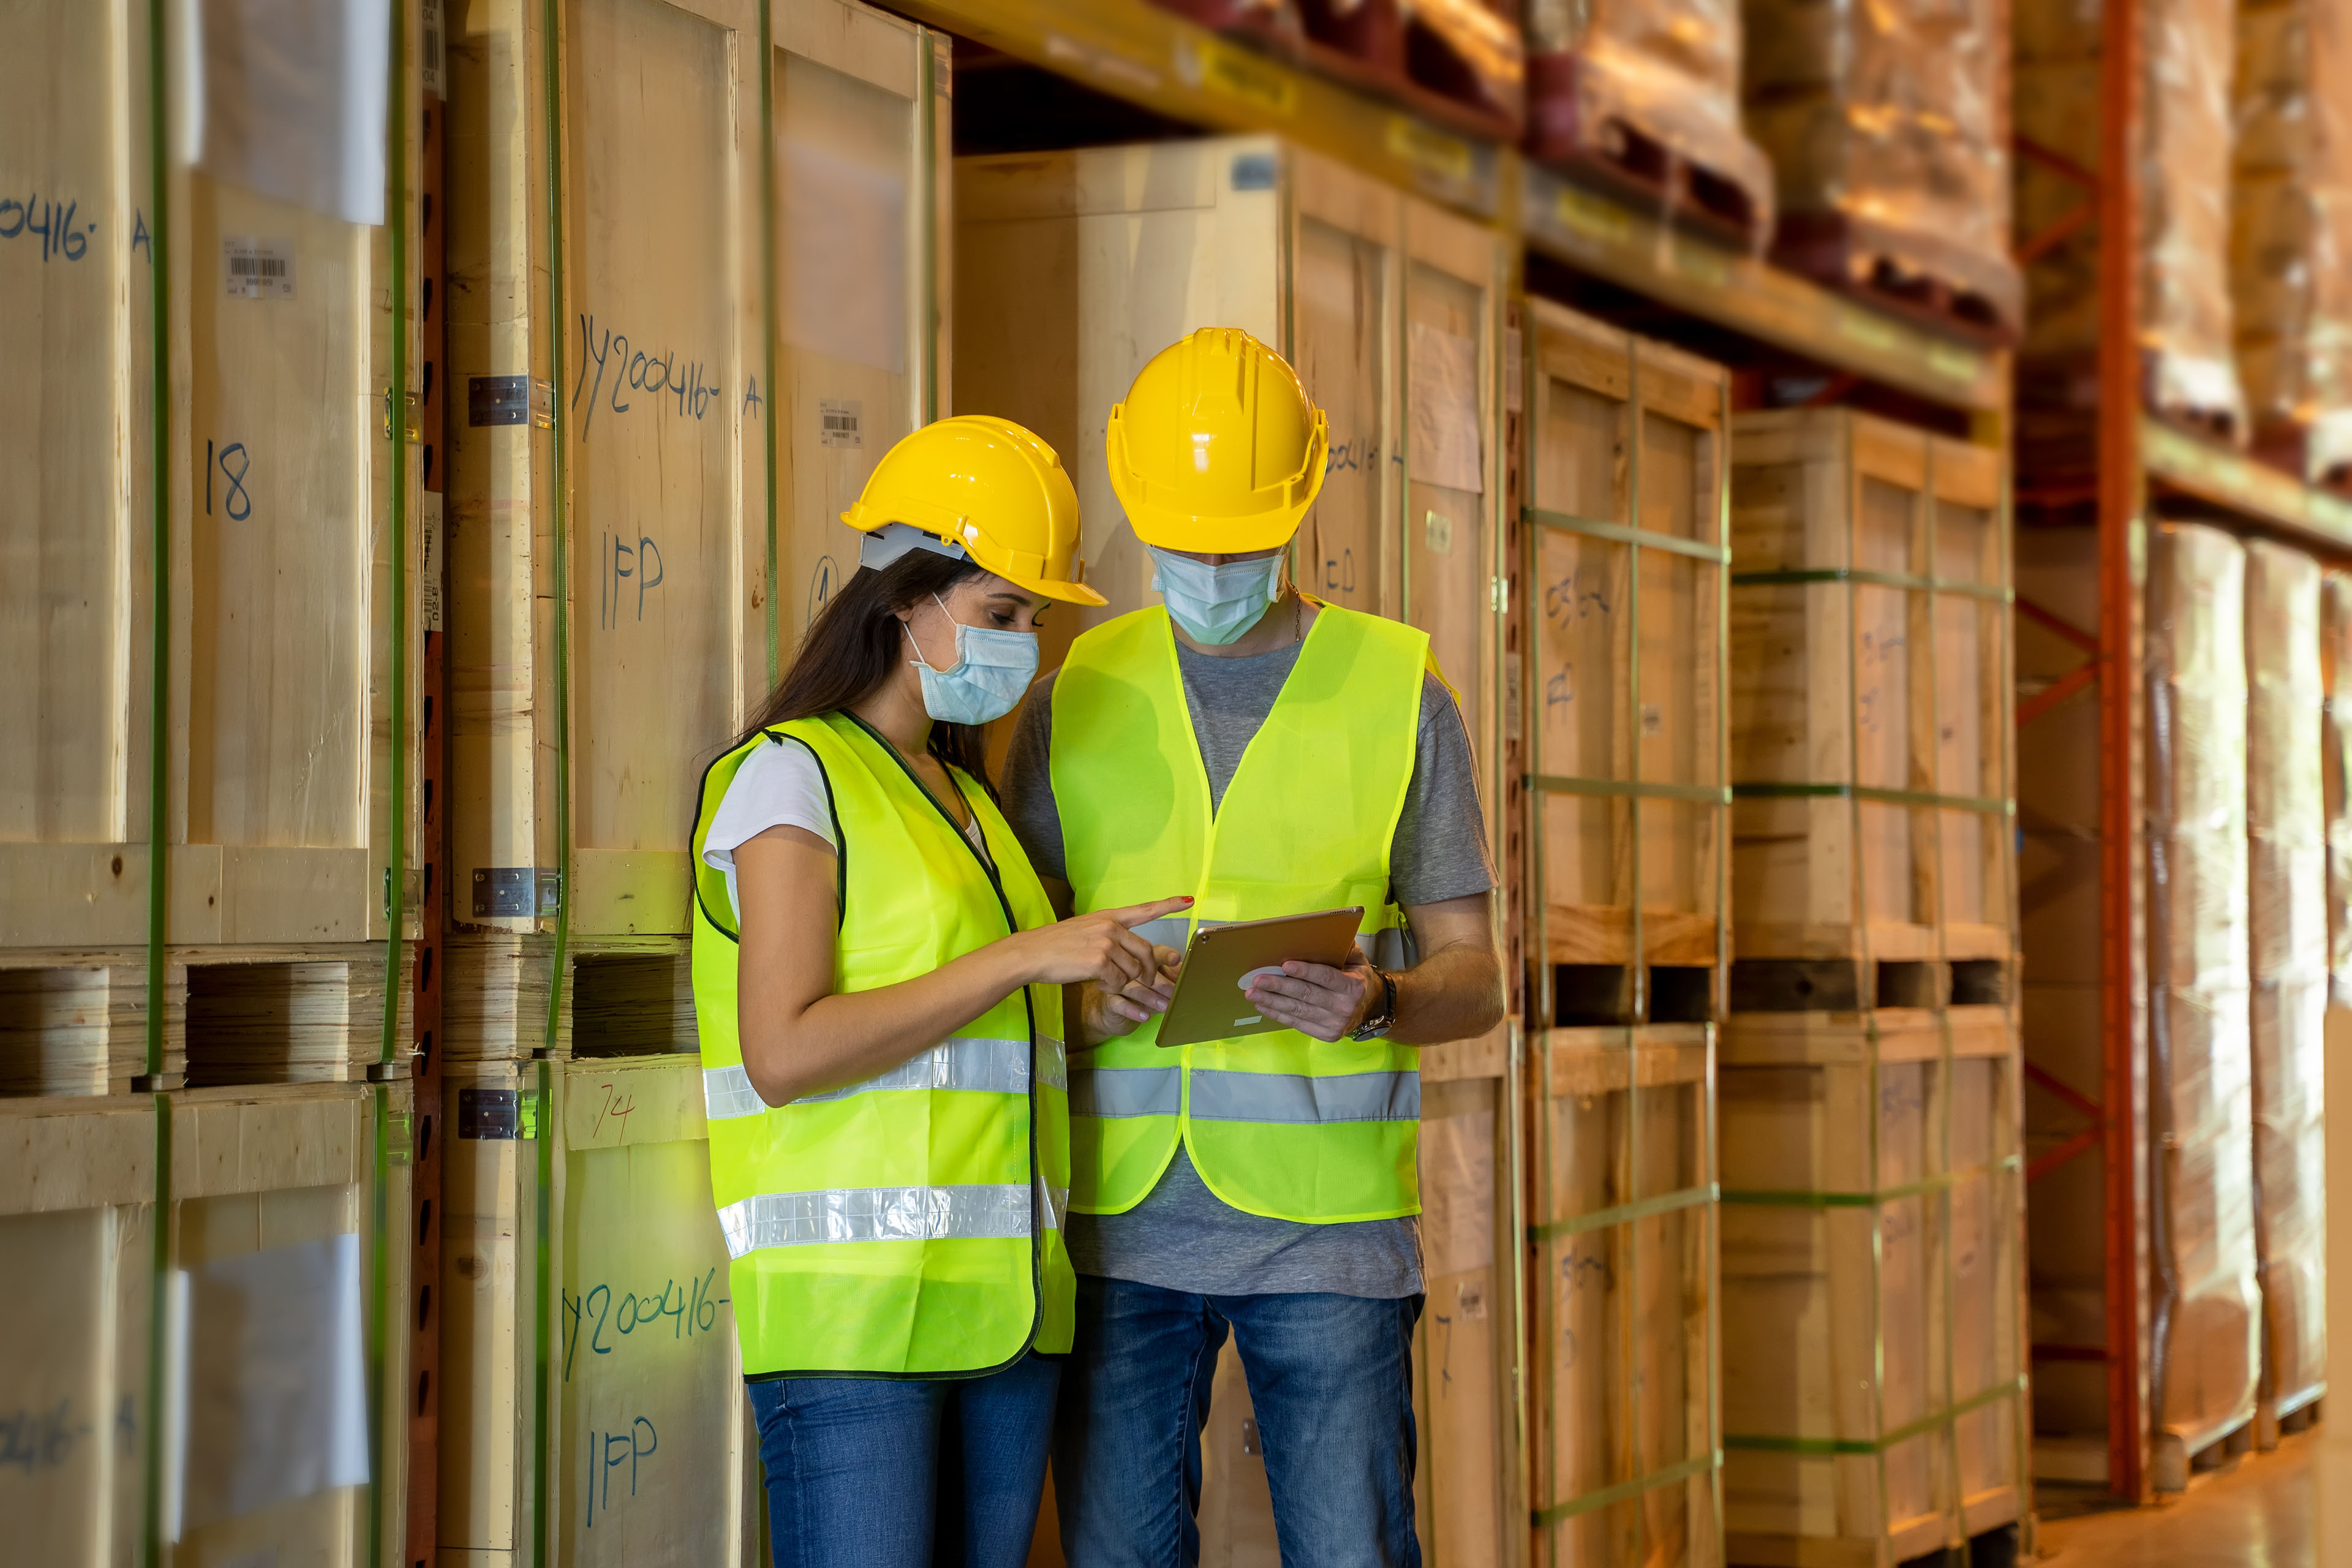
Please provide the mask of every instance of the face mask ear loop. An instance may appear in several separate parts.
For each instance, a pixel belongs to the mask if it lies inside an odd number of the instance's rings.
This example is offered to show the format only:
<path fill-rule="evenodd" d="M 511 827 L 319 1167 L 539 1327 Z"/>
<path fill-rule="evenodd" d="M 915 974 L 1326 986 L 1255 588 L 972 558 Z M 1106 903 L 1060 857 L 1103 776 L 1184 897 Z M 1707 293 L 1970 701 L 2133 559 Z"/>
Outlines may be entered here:
<path fill-rule="evenodd" d="M 957 660 L 944 670 L 929 666 L 921 654 L 919 645 L 912 636 L 910 620 L 901 620 L 901 629 L 916 657 L 905 661 L 935 674 L 945 674 L 961 666 L 963 660 L 961 637 L 957 638 Z M 957 621 L 935 591 L 931 595 L 952 627 L 962 628 L 964 624 Z"/>

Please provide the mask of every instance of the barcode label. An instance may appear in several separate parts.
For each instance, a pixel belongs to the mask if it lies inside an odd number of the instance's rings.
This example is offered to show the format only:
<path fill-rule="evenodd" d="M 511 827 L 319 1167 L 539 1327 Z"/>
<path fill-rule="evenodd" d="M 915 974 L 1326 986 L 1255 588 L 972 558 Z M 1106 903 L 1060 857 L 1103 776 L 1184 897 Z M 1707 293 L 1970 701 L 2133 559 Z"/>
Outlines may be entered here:
<path fill-rule="evenodd" d="M 862 447 L 862 400 L 820 400 L 820 446 L 826 447 Z"/>
<path fill-rule="evenodd" d="M 423 32 L 422 66 L 423 89 L 426 95 L 446 100 L 446 72 L 444 39 L 444 0 L 423 0 Z"/>
<path fill-rule="evenodd" d="M 422 495 L 422 536 L 419 563 L 419 606 L 422 630 L 438 632 L 444 626 L 442 590 L 443 573 L 442 541 L 445 512 L 445 496 L 440 492 L 426 490 Z"/>
<path fill-rule="evenodd" d="M 291 241 L 257 239 L 250 237 L 229 237 L 223 239 L 226 296 L 239 299 L 293 299 L 296 290 Z"/>

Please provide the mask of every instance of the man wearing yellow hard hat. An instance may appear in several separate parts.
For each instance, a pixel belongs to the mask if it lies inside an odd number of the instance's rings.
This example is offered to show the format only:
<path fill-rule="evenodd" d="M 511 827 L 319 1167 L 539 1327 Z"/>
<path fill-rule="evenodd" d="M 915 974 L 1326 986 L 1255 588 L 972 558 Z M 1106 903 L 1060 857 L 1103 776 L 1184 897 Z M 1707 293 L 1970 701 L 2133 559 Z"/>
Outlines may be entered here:
<path fill-rule="evenodd" d="M 1024 701 L 1006 765 L 1004 810 L 1057 907 L 1078 914 L 1186 891 L 1195 904 L 1138 931 L 1181 948 L 1197 926 L 1363 906 L 1359 950 L 1344 969 L 1293 961 L 1248 979 L 1247 1012 L 1287 1028 L 1162 1049 L 1159 1016 L 1070 1060 L 1072 1194 L 1066 1241 L 1078 1276 L 1075 1344 L 1061 1389 L 1054 1470 L 1065 1550 L 1076 1568 L 1191 1563 L 1198 1558 L 1199 1440 L 1218 1352 L 1230 1331 L 1247 1374 L 1286 1565 L 1415 1563 L 1411 1344 L 1423 1290 L 1417 1237 L 1418 1046 L 1483 1035 L 1501 1017 L 1501 975 L 1490 928 L 1493 878 L 1465 726 L 1417 629 L 1307 598 L 1285 579 L 1284 554 L 1325 477 L 1328 432 L 1289 364 L 1243 331 L 1197 331 L 1152 359 L 1108 422 L 1109 476 L 1131 527 L 1151 553 L 1163 602 L 1091 628 Z"/>

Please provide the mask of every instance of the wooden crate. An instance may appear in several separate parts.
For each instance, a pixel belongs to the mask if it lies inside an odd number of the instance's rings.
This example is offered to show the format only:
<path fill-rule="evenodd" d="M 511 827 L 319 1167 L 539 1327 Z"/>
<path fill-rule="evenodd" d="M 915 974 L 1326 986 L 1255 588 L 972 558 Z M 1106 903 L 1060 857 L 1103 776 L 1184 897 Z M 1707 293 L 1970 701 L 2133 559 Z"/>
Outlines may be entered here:
<path fill-rule="evenodd" d="M 1875 997 L 1879 964 L 2008 964 L 2015 950 L 2008 554 L 2002 455 L 1845 409 L 1748 414 L 1736 420 L 1731 508 L 1730 713 L 1733 789 L 1732 945 L 1759 986 L 1800 994 L 1773 1001 L 1749 997 L 1735 972 L 1733 1010 L 1802 1007 L 1803 990 L 1832 984 L 1843 994 L 1813 1005 L 1848 1007 L 1946 1001 L 1954 994 Z M 1949 979 L 1966 999 L 2006 983 L 2000 972 L 1962 971 Z M 1785 961 L 1825 962 L 1826 973 Z"/>
<path fill-rule="evenodd" d="M 552 936 L 471 933 L 453 939 L 446 950 L 449 970 L 443 1026 L 448 1061 L 457 1062 L 520 1061 L 541 1054 L 560 1060 L 694 1052 L 698 1047 L 688 943 L 670 937 L 588 938 L 564 949 L 562 1000 L 550 1032 L 550 993 L 557 951 Z"/>
<path fill-rule="evenodd" d="M 1532 941 L 1553 980 L 1537 1013 L 1557 1024 L 1707 1020 L 1717 1016 L 1725 953 L 1727 783 L 1723 707 L 1727 372 L 1538 300 L 1530 303 L 1525 574 L 1532 633 L 1524 700 L 1533 711 Z"/>
<path fill-rule="evenodd" d="M 454 1139 L 446 1147 L 441 1542 L 445 1556 L 502 1560 L 542 1542 L 550 1560 L 581 1566 L 658 1560 L 751 1565 L 761 1561 L 763 1499 L 729 1298 L 728 1258 L 711 1199 L 698 1059 L 676 1054 L 601 1061 L 461 1064 L 449 1068 Z M 542 1363 L 546 1405 L 533 1417 Z"/>
<path fill-rule="evenodd" d="M 2254 1215 L 2246 751 L 2245 547 L 2228 532 L 2201 524 L 2167 522 L 2151 531 L 2147 593 L 2149 718 L 2147 760 L 2151 1301 L 2150 1426 L 2158 1488 L 2183 1490 L 2193 1457 L 2245 1428 L 2254 1416 L 2261 1361 L 2260 1298 Z"/>
<path fill-rule="evenodd" d="M 1534 1563 L 1550 1566 L 1722 1563 L 1717 1473 L 1715 1114 L 1714 1026 L 1704 1023 L 1553 1029 L 1535 1037 L 1528 1064 L 1528 1110 L 1533 1129 L 1528 1163 L 1529 1406 Z"/>
<path fill-rule="evenodd" d="M 27 1284 L 4 1310 L 8 1328 L 43 1353 L 11 1356 L 0 1369 L 0 1408 L 8 1411 L 22 1461 L 0 1468 L 12 1563 L 98 1566 L 139 1559 L 151 1484 L 163 1509 L 161 1563 L 205 1563 L 267 1559 L 353 1567 L 398 1552 L 404 1507 L 405 1335 L 383 1333 L 386 1304 L 406 1302 L 408 1109 L 405 1085 L 198 1091 L 173 1097 L 13 1100 L 0 1110 L 0 1258 Z M 163 1354 L 164 1430 L 153 1450 L 155 1347 Z M 154 1226 L 160 1201 L 170 1215 L 166 1273 L 157 1276 Z"/>
<path fill-rule="evenodd" d="M 945 38 L 845 0 L 776 7 L 765 37 L 756 0 L 565 0 L 547 37 L 536 5 L 483 0 L 451 18 L 450 353 L 469 411 L 454 434 L 450 490 L 455 866 L 460 919 L 522 934 L 562 913 L 581 935 L 684 934 L 690 885 L 686 851 L 698 781 L 856 556 L 838 516 L 889 443 L 945 406 L 945 369 L 933 347 L 945 300 L 939 164 L 947 135 Z M 544 216 L 561 194 L 553 250 Z"/>
<path fill-rule="evenodd" d="M 1482 1040 L 1424 1048 L 1420 1161 L 1425 1305 L 1412 1344 L 1413 1398 L 1419 1456 L 1414 1498 L 1418 1532 L 1425 1563 L 1496 1567 L 1517 1560 L 1517 1409 L 1519 1329 L 1512 1196 L 1517 1138 L 1508 1026 Z M 1209 1568 L 1276 1568 L 1280 1552 L 1264 1454 L 1240 1355 L 1229 1338 L 1214 1372 L 1210 1415 L 1201 1435 L 1203 1478 L 1199 1520 L 1202 1563 Z"/>
<path fill-rule="evenodd" d="M 0 717 L 16 741 L 0 774 L 0 948 L 106 947 L 146 941 L 152 790 L 164 788 L 170 941 L 204 944 L 355 942 L 383 937 L 387 856 L 396 808 L 405 818 L 404 875 L 415 876 L 417 801 L 395 807 L 394 752 L 415 752 L 415 688 L 394 689 L 395 661 L 419 646 L 415 604 L 395 616 L 395 557 L 416 574 L 421 448 L 393 441 L 394 333 L 415 331 L 414 266 L 395 316 L 395 287 L 416 241 L 417 63 L 413 48 L 392 72 L 408 111 L 394 155 L 409 177 L 387 212 L 380 184 L 288 197 L 292 158 L 247 159 L 238 147 L 288 140 L 268 90 L 237 80 L 238 21 L 216 18 L 190 54 L 212 89 L 199 163 L 169 168 L 160 213 L 147 161 L 150 64 L 144 10 L 125 4 L 12 8 L 0 26 L 0 51 L 41 65 L 0 107 L 0 352 L 22 368 L 6 397 L 0 456 L 28 487 L 0 513 L 0 651 L 15 671 Z M 153 476 L 168 475 L 168 553 L 158 558 Z M 169 304 L 165 358 L 154 358 L 152 321 L 159 293 Z M 149 742 L 159 700 L 169 752 L 158 764 Z M 404 0 L 404 25 L 415 38 L 416 0 Z"/>
<path fill-rule="evenodd" d="M 1491 802 L 1498 742 L 1496 589 L 1501 471 L 1497 301 L 1505 256 L 1497 236 L 1277 138 L 1251 136 L 956 160 L 957 263 L 960 295 L 979 307 L 958 313 L 959 407 L 1008 416 L 1032 427 L 1061 454 L 1079 489 L 1088 581 L 1110 601 L 1103 608 L 1047 617 L 1043 666 L 1056 668 L 1077 630 L 1154 602 L 1150 556 L 1129 529 L 1108 483 L 1105 442 L 1108 412 L 1154 353 L 1202 326 L 1240 326 L 1287 357 L 1329 422 L 1330 452 L 1323 489 L 1296 539 L 1291 573 L 1305 590 L 1337 605 L 1404 620 L 1430 631 L 1433 656 L 1461 697 Z"/>
<path fill-rule="evenodd" d="M 2323 700 L 2322 731 L 2323 781 L 2328 860 L 2327 902 L 2329 924 L 2330 1002 L 2335 1007 L 2352 1007 L 2352 574 L 2332 569 L 2323 578 L 2321 659 Z"/>
<path fill-rule="evenodd" d="M 2322 761 L 2321 570 L 2313 557 L 2283 544 L 2256 539 L 2246 543 L 2247 828 L 2250 870 L 2251 1041 L 2254 1224 L 2262 1290 L 2263 1354 L 2255 1440 L 2265 1448 L 2277 1443 L 2280 1423 L 2323 1396 L 2326 1392 L 2324 1032 L 2329 986 L 2326 828 Z"/>
<path fill-rule="evenodd" d="M 2014 1022 L 2004 1006 L 1733 1015 L 1723 1033 L 1719 1089 L 1722 1215 L 1724 1513 L 1727 1560 L 1756 1564 L 1853 1563 L 1884 1568 L 2013 1527 L 2029 1512 L 2023 1311 L 2021 1062 Z"/>

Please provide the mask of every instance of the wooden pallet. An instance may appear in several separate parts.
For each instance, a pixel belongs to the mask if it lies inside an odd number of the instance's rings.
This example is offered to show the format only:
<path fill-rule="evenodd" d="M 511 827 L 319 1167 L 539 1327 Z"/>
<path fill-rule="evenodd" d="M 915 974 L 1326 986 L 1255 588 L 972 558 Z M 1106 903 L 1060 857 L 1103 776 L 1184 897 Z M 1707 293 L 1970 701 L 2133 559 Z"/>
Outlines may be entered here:
<path fill-rule="evenodd" d="M 2007 347 L 2017 342 L 2022 331 L 2022 293 L 2005 257 L 1984 267 L 1983 258 L 1945 255 L 1946 247 L 1933 237 L 1906 234 L 1899 244 L 1839 213 L 1783 213 L 1771 247 L 1776 263 L 1887 311 L 1958 338 L 1991 347 Z M 1992 271 L 1998 281 L 1971 274 Z"/>
<path fill-rule="evenodd" d="M 541 1056 L 562 1059 L 688 1054 L 697 1049 L 689 943 L 686 938 L 583 938 L 565 951 L 563 993 L 551 1040 L 548 1003 L 556 954 L 553 936 L 471 932 L 452 939 L 444 950 L 449 969 L 445 990 L 446 1059 L 453 1063 L 524 1060 Z"/>
<path fill-rule="evenodd" d="M 2027 1512 L 2022 1172 L 2017 1133 L 2021 1058 L 2006 1008 L 1962 1007 L 1732 1016 L 1724 1028 L 1718 1093 L 1723 1191 L 1723 1391 L 1727 1560 L 1736 1563 L 1853 1563 L 1887 1567 L 2012 1525 Z"/>
<path fill-rule="evenodd" d="M 1714 1374 L 1718 1322 L 1714 1262 L 1713 1027 L 1706 1025 L 1653 1025 L 1639 1028 L 1553 1028 L 1530 1041 L 1529 1391 L 1534 1562 L 1548 1566 L 1713 1562 L 1718 1538 Z"/>
<path fill-rule="evenodd" d="M 148 1073 L 148 953 L 146 949 L 0 950 L 0 1095 L 92 1095 L 163 1089 L 358 1081 L 383 1075 L 384 948 L 380 942 L 288 947 L 173 947 L 167 950 L 163 1071 Z M 397 1076 L 410 1050 L 413 950 L 404 946 L 393 1076 Z"/>
<path fill-rule="evenodd" d="M 1640 112 L 1622 93 L 1597 89 L 1592 61 L 1577 50 L 1532 52 L 1528 62 L 1528 152 L 1536 161 L 1738 250 L 1759 251 L 1769 238 L 1772 199 L 1769 167 L 1753 146 L 1731 133 L 1724 161 L 1713 163 L 1688 155 L 1675 138 L 1642 124 Z M 1705 87 L 1694 81 L 1691 91 L 1703 94 Z"/>
<path fill-rule="evenodd" d="M 180 1498 L 177 1562 L 273 1561 L 348 1568 L 397 1555 L 404 1525 L 406 1335 L 370 1336 L 379 1312 L 405 1317 L 410 1133 L 406 1084 L 186 1091 L 184 1095 L 0 1101 L 0 1267 L 16 1284 L 0 1305 L 0 1331 L 26 1352 L 0 1359 L 0 1409 L 8 1412 L 16 1462 L 0 1467 L 0 1500 L 12 1562 L 103 1568 L 140 1539 L 152 1471 L 147 1436 L 163 1416 L 153 1394 L 150 1330 L 158 1310 L 172 1312 L 165 1375 L 184 1391 L 184 1430 L 157 1444 Z M 158 1200 L 169 1195 L 163 1274 L 157 1271 Z M 372 1342 L 383 1344 L 380 1384 L 368 1361 Z"/>
<path fill-rule="evenodd" d="M 1732 505 L 1731 687 L 1733 947 L 1742 959 L 2005 962 L 2013 953 L 2014 840 L 2010 814 L 2014 696 L 2010 677 L 2009 552 L 2000 511 L 2003 455 L 1844 409 L 1746 414 L 1736 420 Z"/>
<path fill-rule="evenodd" d="M 1529 717 L 1536 944 L 1552 974 L 1549 1021 L 1560 1025 L 1710 1019 L 1721 980 L 1726 826 L 1723 681 L 1725 431 L 1729 382 L 1721 368 L 1537 300 L 1529 304 L 1528 509 L 1521 519 L 1528 664 L 1521 683 Z"/>

